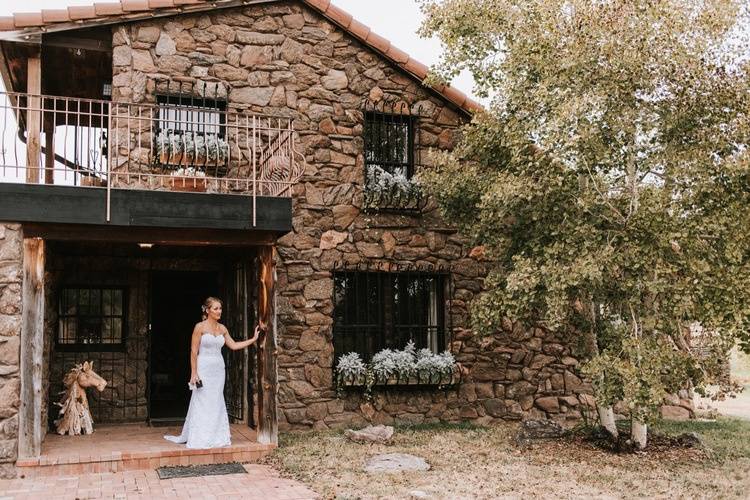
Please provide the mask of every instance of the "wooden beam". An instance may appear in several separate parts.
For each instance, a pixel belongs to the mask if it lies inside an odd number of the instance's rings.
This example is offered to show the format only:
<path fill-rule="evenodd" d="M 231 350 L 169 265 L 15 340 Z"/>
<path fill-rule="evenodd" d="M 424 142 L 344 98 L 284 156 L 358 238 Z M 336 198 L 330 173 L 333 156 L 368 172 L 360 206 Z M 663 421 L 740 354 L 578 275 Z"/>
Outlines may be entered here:
<path fill-rule="evenodd" d="M 129 228 L 67 224 L 51 224 L 23 223 L 24 234 L 30 237 L 42 237 L 48 240 L 63 241 L 93 241 L 119 243 L 150 243 L 156 245 L 193 246 L 225 246 L 244 247 L 273 244 L 278 237 L 278 233 L 263 231 L 251 231 L 196 229 L 186 229 L 158 227 L 149 228 L 141 227 L 133 227 Z"/>
<path fill-rule="evenodd" d="M 45 259 L 45 241 L 39 238 L 25 238 L 23 244 L 22 316 L 20 358 L 21 384 L 21 397 L 19 419 L 19 458 L 31 458 L 40 456 L 42 436 L 42 373 L 44 338 L 44 318 L 45 304 L 44 281 Z"/>
<path fill-rule="evenodd" d="M 41 58 L 38 54 L 37 56 L 28 58 L 27 94 L 30 94 L 27 101 L 27 125 L 26 129 L 27 137 L 27 163 L 26 182 L 36 184 L 40 182 L 40 165 L 41 145 L 40 141 L 41 129 Z"/>
<path fill-rule="evenodd" d="M 259 249 L 258 254 L 259 270 L 258 313 L 259 323 L 263 331 L 262 336 L 258 344 L 258 418 L 257 441 L 262 444 L 278 444 L 277 392 L 278 388 L 276 325 L 275 283 L 276 285 L 275 246 L 264 246 Z"/>

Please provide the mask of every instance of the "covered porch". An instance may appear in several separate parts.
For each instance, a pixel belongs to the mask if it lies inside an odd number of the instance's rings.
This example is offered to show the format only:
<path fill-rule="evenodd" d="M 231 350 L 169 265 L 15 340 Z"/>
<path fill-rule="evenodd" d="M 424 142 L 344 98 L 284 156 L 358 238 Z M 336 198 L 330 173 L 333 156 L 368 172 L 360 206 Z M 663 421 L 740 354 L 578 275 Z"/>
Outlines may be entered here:
<path fill-rule="evenodd" d="M 162 466 L 255 461 L 277 446 L 276 375 L 274 232 L 187 230 L 142 227 L 131 232 L 93 225 L 79 231 L 74 226 L 38 223 L 24 225 L 21 348 L 21 406 L 19 415 L 18 472 L 27 476 L 105 472 L 146 469 Z M 226 352 L 227 380 L 224 393 L 232 427 L 232 447 L 192 451 L 163 439 L 163 434 L 178 434 L 186 408 L 176 409 L 182 401 L 163 397 L 178 392 L 187 392 L 185 369 L 191 326 L 200 320 L 200 304 L 207 295 L 223 296 L 226 306 L 223 320 L 236 340 L 247 338 L 255 324 L 262 324 L 264 332 L 253 350 Z M 109 383 L 103 391 L 87 390 L 94 423 L 94 434 L 77 436 L 57 435 L 55 425 L 63 375 L 71 368 L 86 361 L 94 361 L 94 370 Z"/>

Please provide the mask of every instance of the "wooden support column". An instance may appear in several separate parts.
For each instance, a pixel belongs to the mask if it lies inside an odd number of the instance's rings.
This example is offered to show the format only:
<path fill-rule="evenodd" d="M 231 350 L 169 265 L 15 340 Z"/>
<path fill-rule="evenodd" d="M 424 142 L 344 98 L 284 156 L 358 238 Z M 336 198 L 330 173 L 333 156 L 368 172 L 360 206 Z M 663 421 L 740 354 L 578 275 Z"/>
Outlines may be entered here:
<path fill-rule="evenodd" d="M 21 379 L 21 401 L 19 417 L 19 458 L 31 458 L 40 456 L 42 436 L 42 366 L 43 360 L 45 295 L 44 291 L 45 243 L 41 238 L 25 238 L 23 244 L 22 322 L 21 329 L 20 363 Z"/>
<path fill-rule="evenodd" d="M 258 354 L 257 367 L 259 392 L 258 399 L 258 424 L 257 439 L 260 444 L 278 444 L 277 394 L 278 388 L 275 289 L 276 280 L 275 257 L 275 246 L 262 246 L 258 253 L 259 270 L 258 313 L 258 319 L 263 332 L 258 343 Z"/>
<path fill-rule="evenodd" d="M 38 54 L 36 57 L 29 57 L 28 62 L 27 93 L 31 95 L 27 99 L 26 127 L 27 143 L 27 163 L 26 182 L 36 184 L 40 182 L 40 172 L 41 144 L 40 140 L 41 130 L 41 67 L 41 58 Z"/>

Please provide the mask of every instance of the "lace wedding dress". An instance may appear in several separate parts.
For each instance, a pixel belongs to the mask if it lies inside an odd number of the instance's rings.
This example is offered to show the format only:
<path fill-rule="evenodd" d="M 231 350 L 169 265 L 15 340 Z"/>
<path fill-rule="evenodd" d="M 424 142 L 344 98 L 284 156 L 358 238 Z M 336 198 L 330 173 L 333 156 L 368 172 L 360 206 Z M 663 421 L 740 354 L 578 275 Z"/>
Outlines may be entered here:
<path fill-rule="evenodd" d="M 224 335 L 215 336 L 209 333 L 204 333 L 201 338 L 197 362 L 198 374 L 202 382 L 202 387 L 193 389 L 186 419 L 180 436 L 164 436 L 167 440 L 177 443 L 186 443 L 187 448 L 216 448 L 230 445 L 230 431 L 227 412 L 224 397 L 225 367 L 221 351 L 224 344 Z"/>

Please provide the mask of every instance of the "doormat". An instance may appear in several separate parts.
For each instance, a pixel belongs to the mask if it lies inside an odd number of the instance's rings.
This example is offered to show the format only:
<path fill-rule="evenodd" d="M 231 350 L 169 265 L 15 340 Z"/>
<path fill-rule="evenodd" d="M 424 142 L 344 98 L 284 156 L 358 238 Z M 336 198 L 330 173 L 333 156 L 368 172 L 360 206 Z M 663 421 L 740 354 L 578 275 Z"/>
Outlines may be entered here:
<path fill-rule="evenodd" d="M 155 469 L 160 479 L 170 479 L 190 477 L 247 473 L 242 464 L 235 462 L 230 463 L 184 466 L 166 466 Z"/>

